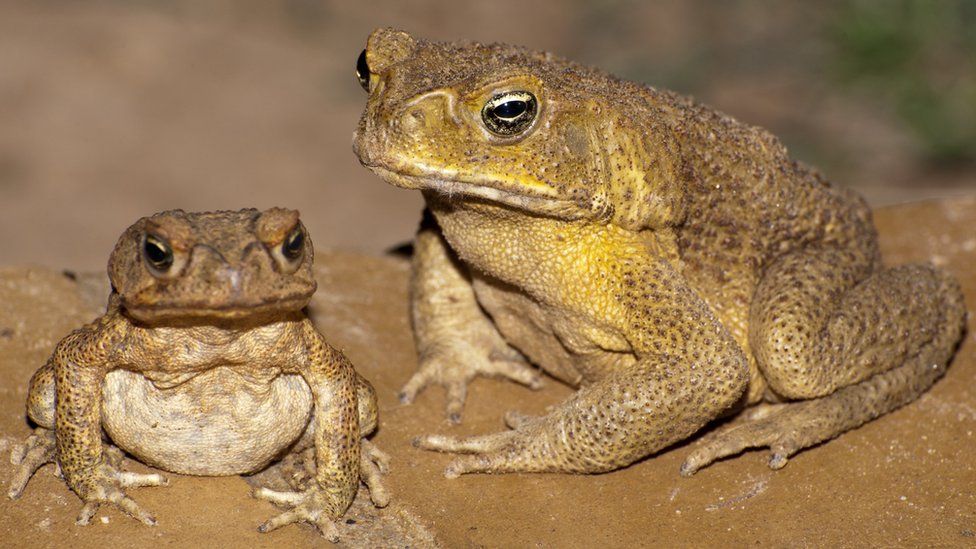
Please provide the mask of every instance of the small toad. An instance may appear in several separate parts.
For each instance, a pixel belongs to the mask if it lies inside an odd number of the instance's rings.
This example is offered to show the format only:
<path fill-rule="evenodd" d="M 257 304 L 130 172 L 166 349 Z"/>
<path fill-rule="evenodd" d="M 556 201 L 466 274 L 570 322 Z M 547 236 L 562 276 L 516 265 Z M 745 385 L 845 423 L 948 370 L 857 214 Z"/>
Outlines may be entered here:
<path fill-rule="evenodd" d="M 127 488 L 166 485 L 163 475 L 123 471 L 120 449 L 153 467 L 181 474 L 215 476 L 253 473 L 292 451 L 306 456 L 313 480 L 289 493 L 260 488 L 253 495 L 291 509 L 260 525 L 262 533 L 300 520 L 312 523 L 330 540 L 339 537 L 335 523 L 350 506 L 362 479 L 368 487 L 374 504 L 382 508 L 390 499 L 379 478 L 388 458 L 364 438 L 377 426 L 377 406 L 373 387 L 356 373 L 351 363 L 315 329 L 304 310 L 317 287 L 312 273 L 313 247 L 297 211 L 276 208 L 198 213 L 168 211 L 139 220 L 122 234 L 108 262 L 112 291 L 105 314 L 61 340 L 50 359 L 31 379 L 27 410 L 38 429 L 11 456 L 19 466 L 10 485 L 9 497 L 18 498 L 34 472 L 45 463 L 56 463 L 66 483 L 84 502 L 77 523 L 88 524 L 102 503 L 112 504 L 149 526 L 155 518 L 126 494 Z"/>
<path fill-rule="evenodd" d="M 684 475 L 751 446 L 771 448 L 770 467 L 781 468 L 793 454 L 854 428 L 917 398 L 943 374 L 963 329 L 965 310 L 958 282 L 932 265 L 883 266 L 869 208 L 857 194 L 830 184 L 816 171 L 793 160 L 776 137 L 677 94 L 626 81 L 547 53 L 498 44 L 430 42 L 390 28 L 373 32 L 356 68 L 368 100 L 353 144 L 361 162 L 390 184 L 423 192 L 428 209 L 415 242 L 411 307 L 420 366 L 401 392 L 406 403 L 428 386 L 446 387 L 448 417 L 458 422 L 470 381 L 479 376 L 501 376 L 535 387 L 541 381 L 531 362 L 579 391 L 539 418 L 508 412 L 508 431 L 472 437 L 430 435 L 416 440 L 421 448 L 461 454 L 448 465 L 448 477 L 465 473 L 546 472 L 596 473 L 621 468 L 693 435 L 711 421 L 759 404 L 731 425 L 706 436 L 681 467 Z"/>

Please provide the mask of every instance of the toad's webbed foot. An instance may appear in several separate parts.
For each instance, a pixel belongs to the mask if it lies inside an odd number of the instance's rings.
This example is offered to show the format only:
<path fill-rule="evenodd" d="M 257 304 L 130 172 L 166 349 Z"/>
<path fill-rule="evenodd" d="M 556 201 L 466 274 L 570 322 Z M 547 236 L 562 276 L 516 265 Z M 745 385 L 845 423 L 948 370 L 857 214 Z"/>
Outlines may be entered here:
<path fill-rule="evenodd" d="M 48 463 L 56 463 L 55 454 L 56 441 L 54 431 L 39 426 L 22 444 L 15 446 L 10 455 L 11 463 L 17 466 L 9 484 L 8 497 L 15 500 L 21 496 L 29 481 L 37 470 Z"/>
<path fill-rule="evenodd" d="M 85 503 L 76 521 L 77 525 L 88 525 L 101 505 L 107 503 L 113 504 L 127 514 L 146 525 L 153 527 L 157 520 L 126 494 L 124 489 L 128 488 L 154 486 L 164 486 L 169 483 L 164 476 L 156 473 L 146 474 L 135 473 L 121 470 L 121 452 L 113 448 L 110 451 L 107 447 L 103 455 L 103 461 L 88 478 L 79 483 L 76 491 Z"/>
<path fill-rule="evenodd" d="M 303 491 L 277 491 L 266 488 L 260 488 L 254 491 L 253 496 L 280 506 L 290 507 L 290 509 L 270 519 L 258 527 L 259 532 L 266 533 L 286 525 L 301 522 L 307 522 L 317 527 L 323 536 L 333 542 L 339 542 L 339 531 L 328 510 L 333 509 L 334 505 L 329 502 L 326 494 L 318 485 L 313 483 L 311 487 Z"/>
<path fill-rule="evenodd" d="M 519 353 L 505 344 L 496 333 L 492 335 L 499 340 L 496 345 L 485 345 L 473 344 L 461 338 L 445 345 L 434 345 L 422 354 L 418 370 L 404 386 L 400 393 L 400 401 L 406 404 L 411 403 L 419 392 L 433 384 L 443 385 L 447 392 L 447 415 L 451 423 L 460 423 L 462 410 L 466 399 L 468 384 L 477 376 L 501 377 L 509 379 L 533 389 L 540 389 L 543 385 L 542 378 L 538 370 L 528 365 Z M 487 338 L 474 338 L 478 341 Z"/>

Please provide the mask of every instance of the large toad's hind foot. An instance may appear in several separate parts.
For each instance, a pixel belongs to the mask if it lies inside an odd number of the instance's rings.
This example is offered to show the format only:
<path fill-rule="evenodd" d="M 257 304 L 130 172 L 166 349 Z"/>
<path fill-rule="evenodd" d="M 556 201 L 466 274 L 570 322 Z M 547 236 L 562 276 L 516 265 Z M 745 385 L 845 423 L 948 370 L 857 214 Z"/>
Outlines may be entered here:
<path fill-rule="evenodd" d="M 859 384 L 843 388 L 832 394 L 818 399 L 784 404 L 770 414 L 719 430 L 704 437 L 697 448 L 687 457 L 680 470 L 682 476 L 691 476 L 700 469 L 721 458 L 737 454 L 749 448 L 768 447 L 771 453 L 768 463 L 771 469 L 779 469 L 785 466 L 789 458 L 801 450 L 840 435 L 913 400 L 943 373 L 944 369 L 937 364 L 920 361 L 875 376 Z"/>
<path fill-rule="evenodd" d="M 791 456 L 803 449 L 833 438 L 914 400 L 943 375 L 961 332 L 965 314 L 958 288 L 947 276 L 929 268 L 910 266 L 884 273 L 889 280 L 899 277 L 914 284 L 928 280 L 932 286 L 926 294 L 940 297 L 927 307 L 932 308 L 929 325 L 919 327 L 915 332 L 927 330 L 934 335 L 898 366 L 837 390 L 827 396 L 768 407 L 769 412 L 732 425 L 705 436 L 681 466 L 681 475 L 689 476 L 720 458 L 737 454 L 748 448 L 769 447 L 771 452 L 769 466 L 774 469 L 783 468 Z M 890 303 L 909 303 L 909 297 L 889 299 Z M 876 305 L 885 301 L 881 297 L 863 300 Z M 866 294 L 874 280 L 861 287 Z M 852 311 L 871 310 L 864 305 Z M 890 284 L 886 291 L 891 292 L 898 286 Z M 862 327 L 877 324 L 862 323 Z"/>
<path fill-rule="evenodd" d="M 56 463 L 55 456 L 56 441 L 53 430 L 39 427 L 21 444 L 16 446 L 11 453 L 10 458 L 12 464 L 17 466 L 9 484 L 8 495 L 9 499 L 17 499 L 21 496 L 29 481 L 38 469 L 49 463 Z"/>

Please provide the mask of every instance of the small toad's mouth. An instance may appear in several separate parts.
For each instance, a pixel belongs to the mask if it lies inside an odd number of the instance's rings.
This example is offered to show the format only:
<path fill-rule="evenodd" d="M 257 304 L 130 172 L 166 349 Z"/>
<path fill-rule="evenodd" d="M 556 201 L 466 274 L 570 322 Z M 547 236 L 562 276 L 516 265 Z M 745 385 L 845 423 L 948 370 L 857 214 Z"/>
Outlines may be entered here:
<path fill-rule="evenodd" d="M 310 291 L 296 292 L 265 299 L 215 300 L 156 300 L 146 299 L 142 296 L 122 300 L 123 307 L 130 316 L 144 322 L 152 322 L 184 320 L 188 321 L 225 320 L 238 320 L 250 318 L 261 318 L 286 315 L 290 312 L 299 311 L 308 305 L 314 291 L 313 286 Z"/>
<path fill-rule="evenodd" d="M 558 198 L 555 188 L 539 183 L 529 186 L 520 187 L 518 192 L 503 189 L 504 184 L 490 178 L 467 176 L 457 173 L 447 174 L 434 171 L 427 173 L 417 173 L 416 169 L 410 170 L 416 173 L 406 173 L 378 165 L 366 165 L 369 169 L 391 184 L 402 188 L 436 192 L 447 198 L 457 198 L 470 197 L 539 214 L 557 216 L 565 219 L 585 217 L 585 213 L 573 201 Z"/>

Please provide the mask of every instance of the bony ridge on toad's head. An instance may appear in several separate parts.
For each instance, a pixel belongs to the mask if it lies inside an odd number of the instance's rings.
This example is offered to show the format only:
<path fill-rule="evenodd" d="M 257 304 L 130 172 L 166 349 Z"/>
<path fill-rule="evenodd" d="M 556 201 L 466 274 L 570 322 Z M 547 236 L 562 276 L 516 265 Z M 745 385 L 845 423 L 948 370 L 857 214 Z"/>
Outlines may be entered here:
<path fill-rule="evenodd" d="M 545 54 L 505 45 L 453 44 L 420 41 L 399 30 L 381 29 L 374 32 L 356 62 L 357 79 L 368 94 L 367 106 L 356 133 L 354 148 L 363 164 L 398 186 L 498 204 L 541 215 L 617 223 L 630 228 L 650 226 L 681 214 L 680 195 L 673 187 L 678 170 L 673 166 L 673 132 L 635 126 L 634 120 L 652 118 L 637 115 L 638 111 L 661 108 L 647 93 L 620 94 L 621 82 L 608 74 Z"/>
<path fill-rule="evenodd" d="M 262 212 L 255 209 L 199 213 L 187 213 L 180 210 L 167 211 L 139 220 L 122 235 L 110 259 L 109 275 L 127 313 L 140 320 L 147 321 L 187 317 L 238 318 L 254 316 L 270 312 L 297 311 L 305 306 L 317 287 L 311 269 L 313 257 L 312 245 L 297 211 L 274 208 Z M 250 231 L 241 231 L 240 227 L 249 227 Z"/>

